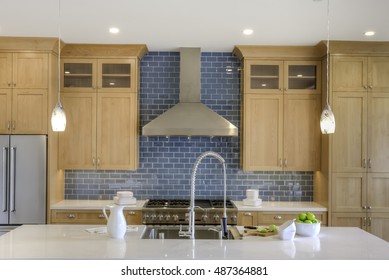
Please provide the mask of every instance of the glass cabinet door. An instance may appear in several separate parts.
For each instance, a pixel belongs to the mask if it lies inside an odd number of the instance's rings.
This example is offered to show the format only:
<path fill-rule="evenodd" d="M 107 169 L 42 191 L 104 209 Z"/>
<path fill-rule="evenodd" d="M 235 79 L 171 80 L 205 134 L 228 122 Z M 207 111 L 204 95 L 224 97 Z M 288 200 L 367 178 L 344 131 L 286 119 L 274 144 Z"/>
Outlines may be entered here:
<path fill-rule="evenodd" d="M 320 93 L 320 75 L 321 71 L 320 66 L 320 62 L 285 62 L 285 71 L 287 75 L 285 83 L 285 92 L 304 93 Z"/>
<path fill-rule="evenodd" d="M 246 75 L 245 82 L 246 92 L 250 93 L 263 92 L 268 92 L 270 93 L 275 92 L 279 93 L 282 89 L 282 85 L 283 77 L 282 73 L 283 71 L 282 66 L 282 62 L 272 61 L 248 61 L 245 70 Z"/>
<path fill-rule="evenodd" d="M 98 84 L 99 90 L 108 91 L 117 91 L 123 92 L 134 91 L 135 87 L 135 77 L 134 73 L 135 65 L 135 60 L 131 59 L 99 59 L 98 63 L 98 67 L 99 77 Z"/>
<path fill-rule="evenodd" d="M 63 59 L 61 70 L 63 79 L 62 80 L 62 86 L 63 90 L 68 91 L 68 90 L 87 91 L 95 90 L 96 85 L 95 78 L 95 69 L 96 65 L 95 60 L 69 59 Z"/>

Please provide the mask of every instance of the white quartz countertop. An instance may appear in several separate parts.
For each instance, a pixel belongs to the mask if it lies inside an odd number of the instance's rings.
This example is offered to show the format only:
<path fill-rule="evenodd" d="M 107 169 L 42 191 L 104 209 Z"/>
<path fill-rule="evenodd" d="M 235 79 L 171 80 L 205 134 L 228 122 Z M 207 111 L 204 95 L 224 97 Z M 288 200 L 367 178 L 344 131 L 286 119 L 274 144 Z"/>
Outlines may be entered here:
<path fill-rule="evenodd" d="M 0 237 L 0 259 L 135 259 L 139 260 L 146 259 L 172 259 L 176 260 L 207 259 L 221 260 L 226 259 L 234 260 L 255 259 L 277 260 L 298 259 L 322 259 L 326 260 L 333 259 L 344 259 L 348 260 L 355 259 L 382 259 L 389 260 L 389 243 L 358 228 L 323 227 L 317 237 L 301 237 L 296 235 L 294 240 L 286 241 L 280 240 L 276 235 L 267 237 L 253 236 L 245 237 L 241 240 L 187 240 L 159 239 L 149 240 L 140 238 L 145 226 L 131 226 L 138 230 L 127 232 L 124 239 L 120 240 L 112 239 L 105 234 L 90 233 L 85 230 L 95 227 L 88 225 L 24 225 Z"/>
<path fill-rule="evenodd" d="M 270 202 L 264 201 L 261 205 L 257 206 L 247 206 L 243 204 L 243 201 L 233 201 L 239 211 L 296 211 L 300 212 L 307 211 L 327 211 L 327 208 L 317 203 L 313 202 Z M 114 203 L 112 200 L 64 200 L 52 205 L 50 209 L 65 210 L 101 210 L 105 205 Z M 146 200 L 137 200 L 136 204 L 132 205 L 127 205 L 125 209 L 141 210 Z"/>
<path fill-rule="evenodd" d="M 310 211 L 327 211 L 327 208 L 317 203 L 313 202 L 301 202 L 295 201 L 291 202 L 283 201 L 264 201 L 258 206 L 250 206 L 244 205 L 243 201 L 233 201 L 239 211 L 295 211 L 299 212 Z"/>
<path fill-rule="evenodd" d="M 100 210 L 106 205 L 113 204 L 113 200 L 63 200 L 55 204 L 51 205 L 51 209 L 54 210 Z M 126 205 L 124 209 L 141 210 L 146 200 L 138 200 L 137 199 L 136 204 Z"/>

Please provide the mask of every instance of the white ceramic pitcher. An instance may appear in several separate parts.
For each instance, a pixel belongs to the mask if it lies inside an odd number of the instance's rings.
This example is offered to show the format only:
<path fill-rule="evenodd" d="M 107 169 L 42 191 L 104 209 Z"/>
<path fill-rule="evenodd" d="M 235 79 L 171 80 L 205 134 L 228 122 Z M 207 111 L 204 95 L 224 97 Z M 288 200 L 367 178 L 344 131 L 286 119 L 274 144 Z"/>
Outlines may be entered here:
<path fill-rule="evenodd" d="M 120 239 L 123 238 L 126 232 L 127 224 L 126 225 L 126 220 L 124 216 L 123 211 L 124 206 L 116 205 L 106 205 L 103 209 L 103 213 L 108 222 L 107 223 L 107 231 L 109 236 L 116 239 Z M 107 215 L 106 210 L 109 209 L 110 213 L 109 218 Z"/>

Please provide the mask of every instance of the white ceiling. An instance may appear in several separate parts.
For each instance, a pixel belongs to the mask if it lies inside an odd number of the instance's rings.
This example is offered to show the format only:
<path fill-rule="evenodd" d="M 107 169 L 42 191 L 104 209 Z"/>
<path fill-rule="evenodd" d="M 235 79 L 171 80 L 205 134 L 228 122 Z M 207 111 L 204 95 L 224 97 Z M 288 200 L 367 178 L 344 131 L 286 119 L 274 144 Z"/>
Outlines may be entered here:
<path fill-rule="evenodd" d="M 201 47 L 203 51 L 232 51 L 234 45 L 312 45 L 327 38 L 327 0 L 173 0 L 61 0 L 60 19 L 60 31 L 62 40 L 67 43 L 80 43 L 147 44 L 150 51 L 176 51 L 180 47 Z M 330 40 L 389 41 L 389 0 L 330 0 Z M 58 0 L 0 0 L 0 36 L 54 37 L 58 37 Z M 248 37 L 242 34 L 244 28 L 254 29 L 254 34 Z M 108 29 L 113 26 L 120 28 L 120 33 L 115 35 L 109 33 Z M 376 36 L 367 38 L 362 34 L 368 30 L 375 30 Z"/>

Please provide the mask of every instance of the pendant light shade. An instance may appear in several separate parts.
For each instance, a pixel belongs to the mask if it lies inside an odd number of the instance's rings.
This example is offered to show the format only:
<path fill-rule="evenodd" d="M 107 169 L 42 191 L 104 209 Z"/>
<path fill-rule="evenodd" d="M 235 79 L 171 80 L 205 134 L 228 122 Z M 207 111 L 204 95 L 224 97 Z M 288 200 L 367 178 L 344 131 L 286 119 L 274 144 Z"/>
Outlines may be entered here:
<path fill-rule="evenodd" d="M 60 101 L 60 88 L 61 84 L 60 80 L 61 76 L 60 65 L 60 52 L 61 48 L 60 31 L 60 20 L 61 0 L 59 0 L 58 9 L 58 99 L 57 103 L 52 112 L 51 118 L 51 122 L 52 130 L 55 132 L 61 132 L 65 131 L 66 125 L 66 115 L 63 107 Z"/>
<path fill-rule="evenodd" d="M 327 63 L 326 67 L 327 77 L 326 100 L 326 105 L 321 113 L 320 124 L 322 134 L 331 134 L 335 132 L 335 118 L 334 113 L 333 113 L 329 104 L 329 85 L 330 87 L 329 80 L 329 57 L 330 59 L 329 46 L 330 48 L 329 41 L 330 27 L 329 12 L 330 0 L 328 0 L 327 11 Z"/>
<path fill-rule="evenodd" d="M 52 112 L 51 118 L 51 122 L 52 130 L 56 132 L 60 132 L 65 131 L 66 127 L 66 115 L 61 103 L 59 99 L 58 101 Z"/>
<path fill-rule="evenodd" d="M 327 104 L 322 112 L 320 120 L 320 125 L 322 133 L 323 134 L 331 134 L 335 132 L 335 118 L 333 113 L 329 104 Z"/>

